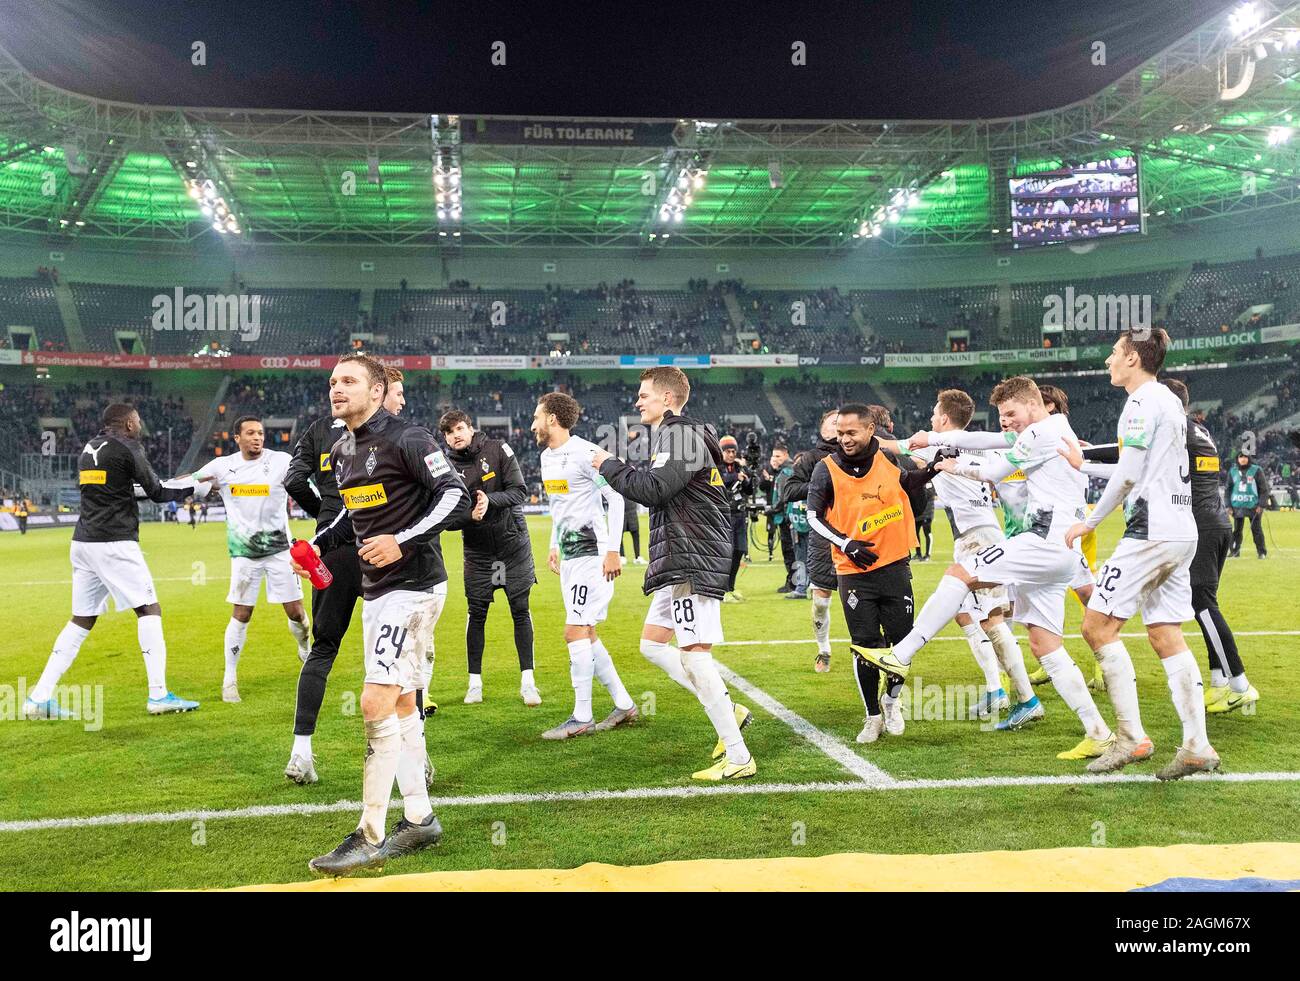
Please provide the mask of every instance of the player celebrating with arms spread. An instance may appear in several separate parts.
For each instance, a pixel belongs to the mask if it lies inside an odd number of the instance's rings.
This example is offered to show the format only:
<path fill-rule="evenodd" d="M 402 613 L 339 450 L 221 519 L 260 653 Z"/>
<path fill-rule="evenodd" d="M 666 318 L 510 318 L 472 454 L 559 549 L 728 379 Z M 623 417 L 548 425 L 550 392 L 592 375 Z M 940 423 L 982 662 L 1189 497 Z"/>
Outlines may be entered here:
<path fill-rule="evenodd" d="M 622 572 L 616 545 L 623 526 L 624 499 L 607 484 L 590 463 L 595 445 L 570 433 L 582 412 L 579 403 L 566 393 L 552 392 L 542 396 L 536 408 L 531 430 L 541 450 L 541 473 L 553 520 L 548 561 L 549 569 L 560 577 L 566 612 L 564 636 L 568 648 L 575 703 L 571 717 L 541 735 L 546 740 L 560 740 L 591 732 L 601 732 L 635 720 L 638 713 L 603 643 L 596 635 L 596 625 L 604 621 L 614 590 L 613 582 Z M 594 723 L 591 701 L 592 677 L 598 678 L 616 704 L 610 714 L 598 724 Z"/>
<path fill-rule="evenodd" d="M 643 424 L 653 427 L 650 468 L 641 471 L 599 449 L 590 460 L 616 491 L 650 509 L 650 559 L 642 589 L 653 597 L 642 635 L 641 652 L 698 697 L 719 737 L 714 766 L 692 774 L 695 779 L 717 781 L 752 777 L 758 770 L 740 732 L 751 716 L 749 710 L 733 703 L 712 656 L 712 645 L 722 642 L 721 603 L 730 581 L 732 545 L 728 504 L 720 471 L 724 459 L 715 433 L 703 423 L 680 414 L 689 397 L 690 387 L 686 374 L 676 367 L 666 366 L 644 370 L 636 404 Z M 668 646 L 675 633 L 680 650 Z"/>
<path fill-rule="evenodd" d="M 364 685 L 361 702 L 367 740 L 363 782 L 363 810 L 359 826 L 333 852 L 311 860 L 309 867 L 320 875 L 344 875 L 438 843 L 442 831 L 430 805 L 425 777 L 426 746 L 415 694 L 425 685 L 426 653 L 448 589 L 438 533 L 469 520 L 468 492 L 428 430 L 400 420 L 382 407 L 387 388 L 384 365 L 364 354 L 340 357 L 330 377 L 331 411 L 348 429 L 330 450 L 330 462 L 344 506 L 333 524 L 316 537 L 316 550 L 324 554 L 355 540 L 362 570 Z M 386 838 L 383 830 L 395 778 L 404 801 L 404 816 Z"/>
<path fill-rule="evenodd" d="M 1198 663 L 1186 645 L 1181 625 L 1194 617 L 1189 569 L 1199 540 L 1192 507 L 1186 418 L 1180 398 L 1155 379 L 1163 363 L 1170 339 L 1162 328 L 1145 328 L 1122 333 L 1106 361 L 1112 386 L 1124 388 L 1129 395 L 1119 421 L 1120 454 L 1117 466 L 1092 514 L 1066 532 L 1067 546 L 1092 530 L 1123 501 L 1126 532 L 1100 572 L 1083 621 L 1082 632 L 1101 665 L 1116 714 L 1119 739 L 1089 770 L 1103 773 L 1152 757 L 1155 748 L 1141 726 L 1134 666 L 1119 634 L 1125 622 L 1140 610 L 1150 642 L 1164 666 L 1173 702 L 1182 724 L 1183 742 L 1172 761 L 1156 775 L 1164 781 L 1218 768 L 1220 759 L 1208 740 L 1205 723 L 1204 689 Z"/>
<path fill-rule="evenodd" d="M 284 483 L 293 457 L 286 452 L 264 449 L 264 429 L 259 416 L 245 415 L 235 421 L 234 432 L 239 454 L 219 457 L 202 466 L 192 477 L 197 481 L 211 481 L 221 494 L 226 512 L 227 541 L 231 562 L 231 578 L 227 602 L 232 604 L 232 617 L 227 626 L 224 639 L 225 667 L 222 690 L 223 702 L 241 702 L 237 684 L 237 664 L 245 648 L 246 637 L 263 578 L 267 581 L 267 601 L 283 604 L 300 659 L 305 662 L 309 654 L 309 626 L 304 608 L 301 584 L 291 571 L 288 550 L 290 546 L 287 506 L 288 496 Z"/>

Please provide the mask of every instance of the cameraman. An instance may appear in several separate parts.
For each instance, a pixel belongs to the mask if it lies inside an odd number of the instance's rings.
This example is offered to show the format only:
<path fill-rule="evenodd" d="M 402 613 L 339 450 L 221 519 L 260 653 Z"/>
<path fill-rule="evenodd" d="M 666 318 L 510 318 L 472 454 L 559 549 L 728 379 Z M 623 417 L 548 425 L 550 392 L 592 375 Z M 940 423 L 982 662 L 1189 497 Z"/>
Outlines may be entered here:
<path fill-rule="evenodd" d="M 771 526 L 775 526 L 779 532 L 782 556 L 786 571 L 786 580 L 777 592 L 781 594 L 790 593 L 794 588 L 794 572 L 795 550 L 790 524 L 786 519 L 785 508 L 781 501 L 781 489 L 794 471 L 786 446 L 778 443 L 773 449 L 769 462 L 769 469 L 762 470 L 759 484 L 760 490 L 768 496 L 769 504 L 766 513 Z M 769 548 L 771 540 L 769 535 Z"/>
<path fill-rule="evenodd" d="M 726 435 L 718 440 L 722 451 L 723 463 L 720 471 L 729 505 L 729 517 L 733 549 L 727 594 L 723 597 L 725 602 L 742 602 L 744 598 L 736 589 L 736 581 L 740 567 L 748 554 L 748 500 L 753 490 L 753 483 L 750 473 L 738 459 L 738 443 L 734 436 Z"/>

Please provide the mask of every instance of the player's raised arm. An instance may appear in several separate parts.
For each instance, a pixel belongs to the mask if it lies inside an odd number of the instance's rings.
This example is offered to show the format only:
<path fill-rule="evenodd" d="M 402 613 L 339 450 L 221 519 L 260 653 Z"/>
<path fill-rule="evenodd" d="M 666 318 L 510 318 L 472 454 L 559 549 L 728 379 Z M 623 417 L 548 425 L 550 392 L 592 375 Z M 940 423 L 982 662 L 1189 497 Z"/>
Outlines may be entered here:
<path fill-rule="evenodd" d="M 138 442 L 132 441 L 124 445 L 129 445 L 133 470 L 132 479 L 140 487 L 144 497 L 157 503 L 164 503 L 170 501 L 182 501 L 191 496 L 204 496 L 195 480 L 177 480 L 164 482 L 159 479 L 148 462 L 143 449 Z"/>
<path fill-rule="evenodd" d="M 399 447 L 406 468 L 415 481 L 434 492 L 435 498 L 429 511 L 413 524 L 395 535 L 398 545 L 404 545 L 408 542 L 424 543 L 441 531 L 459 526 L 469 519 L 472 508 L 467 488 L 429 432 L 412 426 L 403 433 Z"/>
<path fill-rule="evenodd" d="M 971 451 L 998 449 L 1004 450 L 1017 443 L 1017 434 L 1009 430 L 995 433 L 961 430 L 927 433 L 928 445 L 952 447 L 960 450 Z"/>
<path fill-rule="evenodd" d="M 625 462 L 613 457 L 606 458 L 599 467 L 599 472 L 613 489 L 630 501 L 650 507 L 663 507 L 685 488 L 694 474 L 712 460 L 708 450 L 700 436 L 686 428 L 675 427 L 670 436 L 656 453 L 649 468 L 640 470 Z"/>

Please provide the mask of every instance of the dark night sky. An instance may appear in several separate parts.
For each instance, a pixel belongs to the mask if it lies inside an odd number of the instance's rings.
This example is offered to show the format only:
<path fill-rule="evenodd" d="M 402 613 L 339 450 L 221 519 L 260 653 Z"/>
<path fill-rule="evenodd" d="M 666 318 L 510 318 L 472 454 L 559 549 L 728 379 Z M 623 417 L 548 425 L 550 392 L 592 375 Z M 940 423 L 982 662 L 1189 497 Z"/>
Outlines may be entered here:
<path fill-rule="evenodd" d="M 61 87 L 108 98 L 166 105 L 557 115 L 819 118 L 965 118 L 1010 115 L 1057 106 L 1088 96 L 1230 4 L 1224 0 L 947 0 L 943 2 L 702 2 L 678 6 L 629 0 L 579 0 L 553 7 L 520 1 L 508 4 L 263 0 L 241 3 L 194 0 L 0 0 L 0 41 L 33 73 Z M 190 66 L 190 44 L 199 39 L 207 44 L 208 67 Z M 489 49 L 496 39 L 507 43 L 507 66 L 491 67 Z M 790 44 L 807 42 L 808 66 L 790 66 Z M 1088 62 L 1093 40 L 1107 42 L 1108 66 Z"/>

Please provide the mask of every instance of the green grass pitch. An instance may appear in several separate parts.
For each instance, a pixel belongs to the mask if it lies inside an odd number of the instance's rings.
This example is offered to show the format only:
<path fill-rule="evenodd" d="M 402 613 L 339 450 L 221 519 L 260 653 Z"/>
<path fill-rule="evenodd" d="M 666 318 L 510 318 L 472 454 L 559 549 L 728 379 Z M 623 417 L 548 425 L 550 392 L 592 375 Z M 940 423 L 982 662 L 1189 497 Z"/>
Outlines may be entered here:
<path fill-rule="evenodd" d="M 460 536 L 443 538 L 452 589 L 438 627 L 434 694 L 441 708 L 427 726 L 437 797 L 485 798 L 441 807 L 444 841 L 438 849 L 389 864 L 388 873 L 485 868 L 572 867 L 588 861 L 635 864 L 675 859 L 809 856 L 844 851 L 924 853 L 1096 845 L 1100 847 L 1300 839 L 1300 782 L 1128 783 L 752 793 L 633 799 L 538 800 L 552 792 L 691 787 L 690 773 L 708 763 L 714 735 L 699 705 L 638 654 L 638 638 L 648 602 L 640 590 L 644 567 L 627 565 L 601 633 L 634 700 L 655 710 L 635 727 L 561 743 L 542 742 L 538 733 L 566 717 L 572 707 L 558 580 L 544 566 L 549 519 L 532 518 L 539 582 L 533 593 L 541 708 L 522 706 L 507 608 L 498 601 L 489 619 L 483 705 L 463 706 L 465 601 L 460 592 Z M 298 659 L 280 607 L 258 606 L 240 668 L 242 705 L 219 700 L 228 569 L 223 526 L 151 525 L 142 528 L 142 542 L 162 602 L 170 688 L 204 704 L 196 714 L 150 718 L 133 614 L 103 616 L 62 684 L 102 686 L 102 725 L 18 721 L 11 717 L 20 679 L 33 686 L 70 608 L 69 530 L 0 538 L 0 582 L 6 603 L 0 670 L 0 888 L 85 890 L 214 887 L 307 879 L 307 859 L 328 850 L 356 825 L 355 810 L 11 830 L 3 822 L 333 803 L 360 799 L 362 751 L 360 609 L 332 674 L 315 740 L 321 783 L 298 788 L 281 775 L 291 744 Z M 763 556 L 741 574 L 745 603 L 723 607 L 727 640 L 766 643 L 719 647 L 716 658 L 750 683 L 897 779 L 1080 775 L 1083 766 L 1054 758 L 1080 738 L 1077 721 L 1050 689 L 1040 688 L 1049 717 L 1025 733 L 984 732 L 976 720 L 913 719 L 905 735 L 865 747 L 853 743 L 863 716 L 845 642 L 836 643 L 831 674 L 814 674 L 808 604 L 776 596 L 783 569 Z M 1261 699 L 1254 715 L 1211 716 L 1208 729 L 1228 774 L 1300 771 L 1300 626 L 1294 591 L 1300 564 L 1300 513 L 1267 516 L 1272 542 L 1267 561 L 1248 554 L 1229 563 L 1219 595 Z M 763 784 L 850 783 L 857 778 L 787 725 L 760 709 L 747 735 Z M 1157 744 L 1157 767 L 1171 756 L 1181 736 L 1162 671 L 1144 638 L 1131 638 L 1146 726 Z M 922 652 L 909 685 L 974 685 L 980 680 L 966 644 L 946 639 Z M 951 539 L 937 521 L 936 561 L 913 565 L 917 605 L 925 601 L 945 567 Z M 1121 527 L 1114 516 L 1102 527 L 1101 560 L 1112 550 Z M 1090 654 L 1075 638 L 1066 645 L 1090 675 Z M 1208 676 L 1200 634 L 1190 625 L 1189 644 Z M 1077 634 L 1081 610 L 1068 599 L 1068 631 Z M 831 636 L 847 637 L 836 599 Z M 609 711 L 608 698 L 596 684 L 595 712 Z M 522 802 L 493 802 L 502 794 L 534 795 Z"/>

